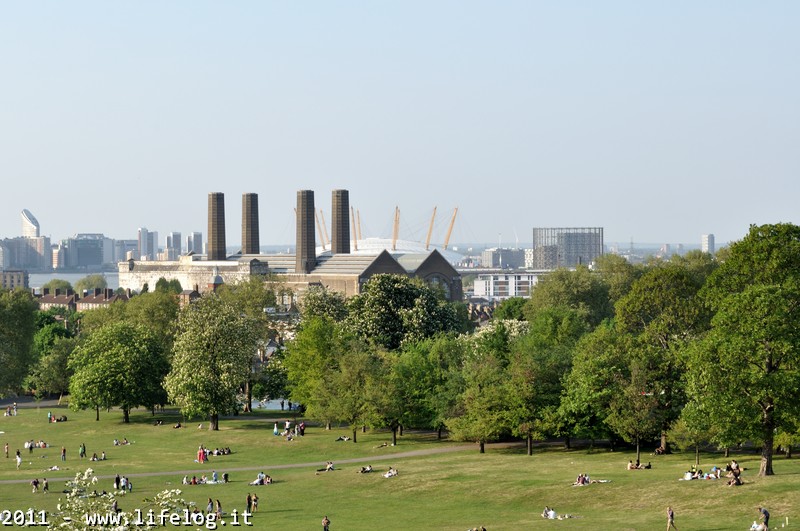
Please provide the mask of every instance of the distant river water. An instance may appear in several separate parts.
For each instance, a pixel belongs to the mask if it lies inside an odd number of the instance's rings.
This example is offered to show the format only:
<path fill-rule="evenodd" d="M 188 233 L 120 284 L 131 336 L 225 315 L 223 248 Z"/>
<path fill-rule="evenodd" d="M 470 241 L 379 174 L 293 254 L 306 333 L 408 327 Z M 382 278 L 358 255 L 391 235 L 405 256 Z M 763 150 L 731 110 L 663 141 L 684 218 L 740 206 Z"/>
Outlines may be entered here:
<path fill-rule="evenodd" d="M 56 279 L 67 280 L 73 287 L 77 281 L 89 275 L 89 273 L 50 273 L 46 274 L 29 274 L 29 287 L 40 291 L 42 286 L 51 280 Z M 117 272 L 102 272 L 101 274 L 105 277 L 108 287 L 116 290 L 119 286 L 119 277 Z"/>

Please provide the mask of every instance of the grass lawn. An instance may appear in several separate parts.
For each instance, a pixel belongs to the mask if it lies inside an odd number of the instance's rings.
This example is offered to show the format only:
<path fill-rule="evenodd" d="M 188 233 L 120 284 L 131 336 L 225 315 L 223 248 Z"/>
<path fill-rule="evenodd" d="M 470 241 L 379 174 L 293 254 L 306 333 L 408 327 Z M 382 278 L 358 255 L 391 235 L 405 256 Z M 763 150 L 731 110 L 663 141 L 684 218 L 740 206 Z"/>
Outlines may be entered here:
<path fill-rule="evenodd" d="M 252 517 L 254 529 L 319 529 L 323 514 L 332 519 L 331 530 L 421 529 L 462 531 L 482 524 L 490 531 L 527 529 L 664 530 L 666 505 L 673 505 L 679 530 L 746 530 L 757 517 L 756 507 L 763 503 L 772 513 L 773 529 L 789 518 L 790 528 L 799 527 L 800 461 L 776 458 L 776 476 L 760 479 L 754 476 L 760 459 L 754 454 L 733 454 L 745 470 L 743 487 L 728 488 L 723 481 L 677 481 L 693 462 L 694 454 L 649 457 L 653 470 L 626 471 L 631 452 L 543 449 L 528 457 L 521 446 L 503 447 L 488 445 L 486 454 L 479 454 L 476 446 L 436 440 L 433 434 L 405 433 L 397 447 L 376 447 L 391 440 L 389 432 L 358 433 L 358 443 L 334 441 L 339 435 L 351 435 L 347 429 L 308 428 L 305 437 L 289 442 L 272 434 L 273 422 L 287 418 L 280 412 L 266 412 L 222 420 L 220 431 L 197 430 L 198 421 L 178 430 L 171 427 L 180 418 L 174 411 L 157 415 L 164 425 L 155 427 L 149 411 L 133 411 L 130 425 L 122 424 L 120 411 L 101 412 L 101 421 L 94 421 L 94 412 L 74 412 L 60 408 L 50 409 L 55 415 L 68 415 L 68 423 L 47 424 L 47 409 L 21 408 L 17 417 L 0 417 L 0 445 L 10 442 L 11 458 L 0 455 L 0 510 L 55 509 L 66 479 L 91 466 L 102 479 L 97 487 L 110 490 L 114 474 L 130 476 L 134 491 L 119 500 L 122 510 L 146 508 L 142 500 L 166 488 L 180 487 L 182 475 L 229 472 L 232 482 L 226 485 L 183 486 L 184 496 L 204 508 L 208 497 L 220 500 L 225 510 L 244 509 L 247 492 L 259 493 L 260 511 Z M 214 457 L 204 466 L 194 461 L 198 445 L 232 448 L 233 455 Z M 577 517 L 561 521 L 543 520 L 539 515 L 546 504 Z M 385 479 L 377 473 L 357 474 L 359 468 L 369 463 L 380 473 L 393 464 L 399 471 L 397 478 Z M 78 459 L 78 446 L 85 442 L 88 454 L 106 452 L 109 460 L 95 463 Z M 580 471 L 596 479 L 607 479 L 611 482 L 572 488 L 571 483 Z M 29 480 L 48 477 L 51 494 L 31 494 Z M 247 485 L 261 469 L 274 478 L 275 484 L 258 487 Z M 722 454 L 703 454 L 700 468 L 726 464 Z M 27 453 L 22 444 L 28 440 L 45 440 L 52 447 Z M 62 465 L 59 457 L 61 445 L 67 448 L 67 462 L 61 471 L 44 471 L 52 465 Z M 316 474 L 314 470 L 329 459 L 337 464 L 336 472 Z M 23 467 L 17 472 L 13 454 L 18 447 L 23 452 Z M 132 441 L 130 446 L 112 446 L 114 438 Z"/>

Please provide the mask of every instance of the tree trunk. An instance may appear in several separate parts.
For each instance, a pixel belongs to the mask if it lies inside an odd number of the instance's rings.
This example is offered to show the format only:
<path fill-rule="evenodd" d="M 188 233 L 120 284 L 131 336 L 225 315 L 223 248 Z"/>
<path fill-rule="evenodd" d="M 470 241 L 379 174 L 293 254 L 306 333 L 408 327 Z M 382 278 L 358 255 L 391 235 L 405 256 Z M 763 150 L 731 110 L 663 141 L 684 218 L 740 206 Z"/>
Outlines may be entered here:
<path fill-rule="evenodd" d="M 442 426 L 439 426 L 437 432 L 437 440 L 441 440 L 442 438 Z"/>
<path fill-rule="evenodd" d="M 485 442 L 482 440 L 480 440 L 479 443 L 479 453 L 484 454 L 485 452 Z"/>
<path fill-rule="evenodd" d="M 219 427 L 219 415 L 218 413 L 214 413 L 210 415 L 209 420 L 209 430 L 216 431 L 218 431 Z"/>
<path fill-rule="evenodd" d="M 730 457 L 730 449 L 729 447 L 725 447 L 724 452 L 724 456 L 726 459 Z"/>
<path fill-rule="evenodd" d="M 527 454 L 529 456 L 533 455 L 533 442 L 532 435 L 529 433 L 526 438 L 526 442 Z"/>
<path fill-rule="evenodd" d="M 327 420 L 325 429 L 328 431 L 329 431 L 333 428 L 331 428 L 331 424 L 330 420 Z"/>
<path fill-rule="evenodd" d="M 397 442 L 397 434 L 398 428 L 395 424 L 392 427 L 392 446 L 396 446 Z"/>
<path fill-rule="evenodd" d="M 696 457 L 695 464 L 697 466 L 699 466 L 700 462 L 700 455 L 699 444 L 696 444 L 695 447 L 695 459 Z"/>
<path fill-rule="evenodd" d="M 564 447 L 566 450 L 570 450 L 571 448 L 571 438 L 568 436 L 565 437 Z"/>
<path fill-rule="evenodd" d="M 250 378 L 248 378 L 245 383 L 245 391 L 246 399 L 245 404 L 243 410 L 244 413 L 252 413 L 252 388 Z"/>
<path fill-rule="evenodd" d="M 769 404 L 762 410 L 762 422 L 761 422 L 763 441 L 759 474 L 760 477 L 774 475 L 772 464 L 773 456 L 774 432 L 775 423 L 773 405 Z"/>
<path fill-rule="evenodd" d="M 787 459 L 791 459 L 792 457 L 792 448 L 791 444 L 790 444 L 786 446 L 785 456 Z"/>
<path fill-rule="evenodd" d="M 367 429 L 366 425 L 363 425 L 362 428 L 362 433 L 366 433 Z"/>
<path fill-rule="evenodd" d="M 665 455 L 667 452 L 667 435 L 666 431 L 662 431 L 661 436 L 660 443 L 660 445 L 664 450 Z"/>
<path fill-rule="evenodd" d="M 63 398 L 63 393 L 62 391 L 59 395 L 59 398 L 57 404 L 58 405 L 60 406 Z"/>
<path fill-rule="evenodd" d="M 96 421 L 98 421 L 100 420 L 99 413 L 99 406 L 96 406 Z"/>
<path fill-rule="evenodd" d="M 123 423 L 129 423 L 130 419 L 129 417 L 129 413 L 130 409 L 128 407 L 124 407 L 122 408 L 123 412 Z"/>
<path fill-rule="evenodd" d="M 352 430 L 353 435 L 352 439 L 355 444 L 357 441 L 357 428 L 354 427 Z"/>
<path fill-rule="evenodd" d="M 640 464 L 640 441 L 638 437 L 636 439 L 636 463 L 639 464 Z"/>
<path fill-rule="evenodd" d="M 403 436 L 403 425 L 401 425 L 403 424 L 399 425 L 399 435 L 402 436 Z"/>
<path fill-rule="evenodd" d="M 156 407 L 154 404 L 151 408 L 151 416 L 153 416 L 154 417 L 156 413 Z"/>

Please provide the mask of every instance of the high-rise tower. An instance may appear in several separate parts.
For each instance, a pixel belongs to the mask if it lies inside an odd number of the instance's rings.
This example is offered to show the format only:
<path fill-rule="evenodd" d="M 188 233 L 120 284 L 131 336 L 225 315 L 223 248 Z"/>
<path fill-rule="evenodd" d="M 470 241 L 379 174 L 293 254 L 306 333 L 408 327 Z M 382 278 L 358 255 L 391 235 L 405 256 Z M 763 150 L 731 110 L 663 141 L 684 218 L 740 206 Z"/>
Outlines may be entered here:
<path fill-rule="evenodd" d="M 38 238 L 40 235 L 40 226 L 38 221 L 29 210 L 23 209 L 21 213 L 22 227 L 22 236 L 26 238 Z"/>

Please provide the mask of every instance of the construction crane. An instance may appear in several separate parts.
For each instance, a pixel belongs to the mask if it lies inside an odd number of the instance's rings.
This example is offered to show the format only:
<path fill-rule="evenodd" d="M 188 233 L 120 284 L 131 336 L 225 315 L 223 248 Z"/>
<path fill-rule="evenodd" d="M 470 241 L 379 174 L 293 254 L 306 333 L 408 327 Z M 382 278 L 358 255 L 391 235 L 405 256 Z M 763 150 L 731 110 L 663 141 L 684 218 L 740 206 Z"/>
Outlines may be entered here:
<path fill-rule="evenodd" d="M 429 250 L 430 242 L 434 224 L 437 209 L 436 205 L 433 210 L 433 214 L 432 215 L 426 240 L 425 249 L 426 251 Z"/>
<path fill-rule="evenodd" d="M 446 250 L 448 246 L 453 227 L 455 222 L 458 210 L 458 206 L 454 210 L 448 229 L 445 237 L 444 242 L 443 249 Z"/>

